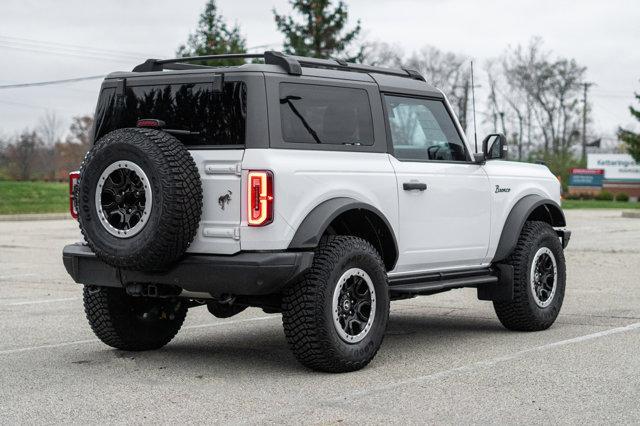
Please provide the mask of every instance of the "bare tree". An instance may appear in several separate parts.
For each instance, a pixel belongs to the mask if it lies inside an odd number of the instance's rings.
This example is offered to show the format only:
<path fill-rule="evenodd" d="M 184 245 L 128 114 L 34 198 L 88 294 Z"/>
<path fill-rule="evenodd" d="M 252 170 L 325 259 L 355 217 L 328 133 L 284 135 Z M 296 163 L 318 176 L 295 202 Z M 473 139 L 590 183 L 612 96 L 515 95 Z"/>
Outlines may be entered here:
<path fill-rule="evenodd" d="M 8 145 L 9 143 L 7 138 L 2 134 L 0 134 L 0 180 L 5 176 L 8 163 L 7 154 Z"/>
<path fill-rule="evenodd" d="M 462 127 L 466 130 L 467 126 L 467 115 L 470 92 L 470 71 L 468 58 L 451 52 L 444 52 L 432 46 L 425 46 L 418 51 L 413 53 L 407 61 L 407 67 L 417 69 L 425 78 L 428 82 L 442 90 L 447 96 L 454 108 Z"/>
<path fill-rule="evenodd" d="M 55 176 L 57 180 L 62 180 L 66 178 L 69 172 L 78 169 L 87 151 L 89 150 L 91 142 L 91 133 L 93 122 L 93 117 L 89 115 L 74 117 L 70 126 L 68 135 L 64 143 L 59 141 L 56 145 L 55 168 L 56 172 Z"/>
<path fill-rule="evenodd" d="M 508 48 L 500 58 L 488 61 L 486 68 L 489 91 L 487 103 L 490 112 L 488 118 L 492 119 L 494 131 L 500 130 L 506 133 L 512 145 L 518 145 L 518 158 L 522 160 L 527 156 L 563 158 L 570 160 L 579 135 L 580 113 L 580 83 L 584 78 L 586 68 L 578 65 L 575 60 L 560 57 L 552 58 L 551 52 L 543 51 L 541 39 L 535 38 L 525 47 Z M 498 119 L 503 127 L 498 129 Z"/>
<path fill-rule="evenodd" d="M 406 57 L 402 49 L 395 45 L 374 42 L 367 45 L 365 51 L 365 61 L 372 65 L 396 67 L 403 67 L 415 69 L 421 73 L 429 83 L 439 88 L 446 94 L 454 109 L 462 126 L 466 130 L 468 122 L 467 113 L 469 107 L 470 89 L 470 72 L 468 58 L 451 52 L 446 52 L 431 46 L 426 46 Z"/>
<path fill-rule="evenodd" d="M 389 67 L 402 67 L 404 64 L 404 57 L 405 55 L 403 50 L 398 44 L 391 45 L 384 42 L 368 42 L 363 47 L 363 53 L 367 64 L 374 66 Z"/>
<path fill-rule="evenodd" d="M 17 137 L 14 143 L 8 145 L 6 152 L 8 162 L 9 176 L 17 180 L 30 180 L 36 176 L 36 166 L 39 160 L 39 151 L 42 146 L 42 142 L 37 133 L 33 131 L 25 130 Z"/>
<path fill-rule="evenodd" d="M 55 165 L 56 145 L 59 141 L 61 136 L 62 122 L 55 112 L 51 111 L 47 111 L 44 116 L 42 116 L 36 129 L 38 135 L 44 146 L 42 148 L 42 168 L 45 178 L 49 180 L 54 180 L 56 171 Z"/>
<path fill-rule="evenodd" d="M 575 142 L 581 117 L 579 107 L 580 93 L 580 82 L 584 80 L 586 68 L 578 65 L 574 59 L 558 58 L 550 59 L 551 54 L 542 50 L 542 40 L 535 37 L 526 48 L 519 46 L 506 52 L 503 58 L 503 68 L 509 86 L 523 91 L 526 97 L 533 105 L 533 115 L 538 122 L 538 128 L 544 140 L 544 154 L 567 154 Z"/>

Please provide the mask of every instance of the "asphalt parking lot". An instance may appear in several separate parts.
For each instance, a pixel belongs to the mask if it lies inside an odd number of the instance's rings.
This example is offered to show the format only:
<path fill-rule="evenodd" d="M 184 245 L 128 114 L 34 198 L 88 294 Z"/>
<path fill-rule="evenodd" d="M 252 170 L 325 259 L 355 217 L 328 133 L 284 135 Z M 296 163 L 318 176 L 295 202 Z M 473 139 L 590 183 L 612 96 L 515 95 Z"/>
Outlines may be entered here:
<path fill-rule="evenodd" d="M 573 237 L 567 252 L 568 282 L 564 306 L 557 323 L 549 330 L 536 333 L 509 332 L 501 327 L 489 302 L 476 301 L 474 290 L 468 289 L 393 303 L 389 327 L 382 348 L 370 366 L 359 372 L 341 375 L 314 373 L 298 365 L 286 346 L 279 315 L 268 315 L 255 308 L 227 320 L 216 319 L 204 307 L 191 310 L 182 331 L 172 343 L 157 352 L 133 353 L 113 350 L 95 339 L 84 317 L 80 286 L 71 282 L 61 262 L 61 247 L 80 238 L 76 223 L 70 220 L 18 222 L 0 222 L 0 418 L 2 423 L 212 423 L 373 423 L 640 423 L 640 219 L 622 218 L 619 210 L 566 212 Z"/>

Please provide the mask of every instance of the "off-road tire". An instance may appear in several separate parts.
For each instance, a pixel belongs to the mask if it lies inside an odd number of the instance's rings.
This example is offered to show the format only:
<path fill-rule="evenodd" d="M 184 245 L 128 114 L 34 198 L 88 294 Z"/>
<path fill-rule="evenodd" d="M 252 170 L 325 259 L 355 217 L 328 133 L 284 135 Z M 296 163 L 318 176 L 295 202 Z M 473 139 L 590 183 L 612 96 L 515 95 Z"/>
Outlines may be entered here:
<path fill-rule="evenodd" d="M 548 223 L 537 221 L 528 221 L 524 225 L 515 249 L 505 262 L 513 267 L 514 273 L 513 291 L 513 301 L 494 301 L 493 305 L 499 320 L 507 329 L 519 331 L 539 331 L 549 328 L 555 321 L 560 311 L 563 301 L 566 282 L 566 267 L 563 252 L 563 248 L 556 233 Z M 551 250 L 555 258 L 557 266 L 557 288 L 550 305 L 543 308 L 536 304 L 530 282 L 532 262 L 535 254 L 541 247 L 546 247 Z"/>
<path fill-rule="evenodd" d="M 283 299 L 283 326 L 288 343 L 298 361 L 311 369 L 334 373 L 354 371 L 365 367 L 375 356 L 383 340 L 389 315 L 389 295 L 387 274 L 381 256 L 370 243 L 360 238 L 349 236 L 332 236 L 323 240 L 315 253 L 312 267 L 305 274 L 300 281 L 286 289 Z M 373 283 L 376 297 L 375 306 L 376 311 L 371 328 L 362 340 L 356 343 L 348 343 L 340 338 L 333 321 L 332 307 L 333 293 L 339 279 L 344 272 L 353 267 L 361 268 L 369 275 Z"/>
<path fill-rule="evenodd" d="M 94 253 L 107 264 L 129 270 L 159 270 L 166 269 L 183 255 L 191 243 L 198 229 L 202 208 L 202 190 L 200 177 L 195 162 L 182 143 L 170 134 L 158 130 L 139 128 L 127 128 L 113 131 L 104 136 L 91 148 L 81 166 L 77 197 L 78 219 L 83 236 Z M 105 169 L 113 163 L 126 160 L 133 162 L 143 170 L 151 183 L 152 205 L 146 224 L 139 233 L 129 238 L 120 238 L 109 233 L 100 221 L 95 200 L 98 180 Z"/>
<path fill-rule="evenodd" d="M 84 305 L 86 316 L 95 335 L 104 343 L 115 348 L 128 351 L 141 351 L 157 349 L 162 347 L 171 341 L 179 331 L 186 317 L 187 308 L 183 301 L 176 299 L 157 299 L 130 296 L 121 288 L 85 286 L 83 293 Z"/>

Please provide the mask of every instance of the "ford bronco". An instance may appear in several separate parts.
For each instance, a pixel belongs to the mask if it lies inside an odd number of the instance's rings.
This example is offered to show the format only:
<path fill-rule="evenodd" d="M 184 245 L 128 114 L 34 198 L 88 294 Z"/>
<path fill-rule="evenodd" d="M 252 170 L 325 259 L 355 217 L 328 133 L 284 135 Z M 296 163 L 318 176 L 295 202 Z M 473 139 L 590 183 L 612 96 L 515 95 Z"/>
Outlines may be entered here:
<path fill-rule="evenodd" d="M 545 165 L 506 161 L 507 147 L 503 134 L 490 135 L 473 151 L 445 96 L 414 70 L 381 68 L 332 60 L 299 57 L 268 51 L 262 54 L 230 55 L 158 60 L 150 59 L 128 72 L 111 73 L 103 82 L 96 109 L 92 146 L 79 170 L 71 174 L 71 207 L 86 241 L 64 247 L 63 262 L 73 280 L 84 285 L 85 313 L 94 332 L 107 346 L 132 351 L 157 349 L 170 342 L 180 329 L 189 308 L 204 306 L 216 317 L 227 318 L 251 306 L 282 315 L 285 336 L 296 358 L 307 367 L 328 372 L 354 371 L 367 366 L 383 343 L 391 301 L 466 287 L 477 288 L 478 299 L 492 301 L 498 319 L 509 330 L 534 331 L 549 328 L 558 316 L 565 292 L 565 261 L 562 253 L 570 237 L 560 205 L 560 183 Z M 197 64 L 228 58 L 259 59 L 239 66 L 219 67 Z"/>

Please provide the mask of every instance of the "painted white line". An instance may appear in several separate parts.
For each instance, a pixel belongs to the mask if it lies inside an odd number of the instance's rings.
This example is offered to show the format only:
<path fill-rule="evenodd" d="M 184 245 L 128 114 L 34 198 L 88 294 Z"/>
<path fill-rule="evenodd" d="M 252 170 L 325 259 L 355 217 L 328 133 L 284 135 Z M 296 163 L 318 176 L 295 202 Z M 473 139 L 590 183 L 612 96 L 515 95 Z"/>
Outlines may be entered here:
<path fill-rule="evenodd" d="M 18 302 L 13 302 L 0 304 L 0 306 L 19 306 L 37 304 L 53 303 L 60 302 L 73 301 L 83 299 L 80 297 L 69 297 L 71 298 L 48 299 L 37 300 Z"/>
<path fill-rule="evenodd" d="M 99 342 L 99 339 L 89 339 L 65 342 L 54 344 L 50 344 L 35 346 L 4 350 L 0 350 L 0 355 L 5 355 L 25 352 L 46 349 L 51 349 L 82 344 Z M 262 321 L 272 319 L 276 319 L 280 318 L 280 315 L 271 315 L 267 316 L 235 320 L 213 323 L 188 326 L 181 328 L 184 330 L 189 330 L 213 327 L 219 327 L 234 324 Z"/>
<path fill-rule="evenodd" d="M 591 340 L 607 336 L 640 329 L 640 322 L 624 326 L 602 331 L 569 339 L 554 342 L 539 346 L 529 348 L 504 356 L 481 361 L 459 367 L 454 368 L 395 382 L 385 385 L 368 389 L 360 392 L 353 392 L 347 395 L 325 401 L 328 403 L 336 403 L 343 402 L 352 398 L 365 397 L 376 393 L 394 389 L 399 387 L 448 376 L 455 373 L 466 372 L 471 372 L 480 368 L 485 367 L 493 366 L 500 363 L 516 359 L 524 355 L 536 352 L 543 352 L 555 348 Z"/>
<path fill-rule="evenodd" d="M 26 352 L 36 350 L 57 348 L 81 344 L 98 342 L 98 339 L 85 339 L 87 340 L 82 340 L 52 344 L 43 345 L 27 347 L 6 350 L 0 351 L 0 355 L 11 354 Z"/>
<path fill-rule="evenodd" d="M 14 278 L 21 277 L 32 276 L 36 276 L 39 274 L 31 273 L 24 273 L 20 274 L 15 274 L 0 276 L 0 279 Z"/>

